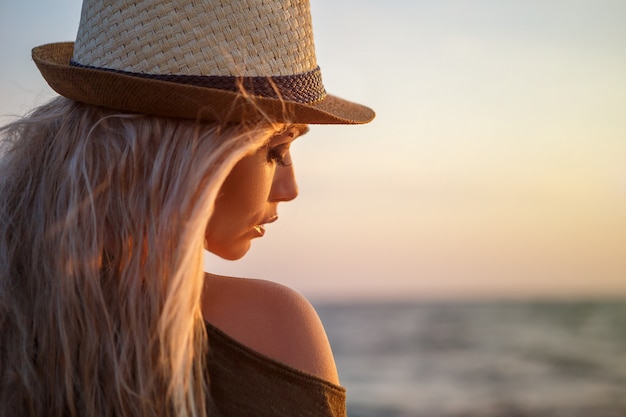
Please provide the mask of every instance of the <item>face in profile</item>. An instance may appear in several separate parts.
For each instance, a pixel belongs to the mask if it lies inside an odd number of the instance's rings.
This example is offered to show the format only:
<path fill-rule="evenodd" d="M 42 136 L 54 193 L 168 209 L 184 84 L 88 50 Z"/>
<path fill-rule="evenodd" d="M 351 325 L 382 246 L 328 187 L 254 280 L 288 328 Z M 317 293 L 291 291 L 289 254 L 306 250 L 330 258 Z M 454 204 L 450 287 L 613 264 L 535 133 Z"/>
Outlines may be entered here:
<path fill-rule="evenodd" d="M 290 153 L 290 146 L 295 139 L 308 131 L 306 125 L 292 125 L 272 136 L 266 144 L 251 154 L 246 156 L 237 163 L 223 184 L 216 200 L 214 211 L 205 233 L 206 249 L 225 259 L 234 260 L 243 257 L 250 247 L 251 240 L 263 236 L 265 232 L 265 225 L 278 220 L 277 209 L 278 203 L 290 201 L 297 197 L 298 191 L 293 164 Z"/>

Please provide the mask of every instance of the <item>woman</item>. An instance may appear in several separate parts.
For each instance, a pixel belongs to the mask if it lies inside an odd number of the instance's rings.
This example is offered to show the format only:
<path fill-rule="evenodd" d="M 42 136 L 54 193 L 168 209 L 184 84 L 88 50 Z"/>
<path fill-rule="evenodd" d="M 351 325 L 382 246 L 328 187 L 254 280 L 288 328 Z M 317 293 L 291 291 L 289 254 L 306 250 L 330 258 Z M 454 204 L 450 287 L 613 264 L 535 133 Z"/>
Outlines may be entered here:
<path fill-rule="evenodd" d="M 326 94 L 314 54 L 309 8 L 306 2 L 254 0 L 199 3 L 189 0 L 136 2 L 85 0 L 76 42 L 44 45 L 33 50 L 33 58 L 46 80 L 61 96 L 3 129 L 0 187 L 0 388 L 0 415 L 231 416 L 345 416 L 345 399 L 324 330 L 312 306 L 297 293 L 272 282 L 205 275 L 202 271 L 203 248 L 229 260 L 245 256 L 252 239 L 263 236 L 265 224 L 277 220 L 277 204 L 295 199 L 297 190 L 289 148 L 295 139 L 306 132 L 309 124 L 369 122 L 375 115 L 370 109 Z"/>

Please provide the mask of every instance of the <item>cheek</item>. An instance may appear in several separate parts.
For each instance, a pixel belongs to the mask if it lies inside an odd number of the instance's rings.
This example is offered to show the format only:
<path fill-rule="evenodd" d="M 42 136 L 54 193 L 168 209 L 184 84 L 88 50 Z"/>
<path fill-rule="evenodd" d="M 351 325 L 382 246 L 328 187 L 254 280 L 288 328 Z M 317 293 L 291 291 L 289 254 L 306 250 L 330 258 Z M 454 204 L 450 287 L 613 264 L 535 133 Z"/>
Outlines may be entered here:
<path fill-rule="evenodd" d="M 230 215 L 253 215 L 267 203 L 271 189 L 273 177 L 273 167 L 267 163 L 265 157 L 258 153 L 245 158 L 237 164 L 231 173 L 227 178 L 220 192 L 220 198 L 216 201 L 216 205 L 222 205 L 229 210 Z"/>
<path fill-rule="evenodd" d="M 225 181 L 219 193 L 219 197 L 216 201 L 214 211 L 205 234 L 207 241 L 207 250 L 212 244 L 224 246 L 237 240 L 258 222 L 262 220 L 268 200 L 273 177 L 273 167 L 267 163 L 264 155 L 258 152 L 241 160 L 233 169 Z"/>

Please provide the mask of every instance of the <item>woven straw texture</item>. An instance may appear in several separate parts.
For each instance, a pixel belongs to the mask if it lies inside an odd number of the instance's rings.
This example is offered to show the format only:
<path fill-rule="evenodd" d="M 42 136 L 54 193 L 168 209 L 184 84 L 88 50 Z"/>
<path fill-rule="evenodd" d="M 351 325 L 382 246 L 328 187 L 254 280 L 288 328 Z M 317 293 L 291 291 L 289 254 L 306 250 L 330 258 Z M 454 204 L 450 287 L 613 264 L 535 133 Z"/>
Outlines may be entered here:
<path fill-rule="evenodd" d="M 164 81 L 146 77 L 69 65 L 73 52 L 73 42 L 40 45 L 32 50 L 32 58 L 51 87 L 61 95 L 77 101 L 124 111 L 162 116 L 206 121 L 239 122 L 261 119 L 293 123 L 324 124 L 356 124 L 367 123 L 375 117 L 375 113 L 368 107 L 348 101 L 332 95 L 326 95 L 321 101 L 311 104 L 305 104 L 264 97 L 248 97 L 232 91 Z"/>
<path fill-rule="evenodd" d="M 216 1 L 180 0 L 174 1 L 148 0 L 131 2 L 122 0 L 84 0 L 80 27 L 75 44 L 73 60 L 81 65 L 147 74 L 183 75 L 242 76 L 282 76 L 309 72 L 317 67 L 308 1 L 292 0 L 226 0 Z"/>

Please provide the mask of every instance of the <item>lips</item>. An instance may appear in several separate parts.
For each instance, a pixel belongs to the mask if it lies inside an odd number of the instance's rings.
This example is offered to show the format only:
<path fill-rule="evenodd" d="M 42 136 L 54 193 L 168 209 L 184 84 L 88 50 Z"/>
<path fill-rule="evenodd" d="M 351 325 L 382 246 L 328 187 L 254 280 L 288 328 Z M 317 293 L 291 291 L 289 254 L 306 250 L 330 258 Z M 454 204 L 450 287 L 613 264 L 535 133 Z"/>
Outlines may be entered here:
<path fill-rule="evenodd" d="M 272 216 L 270 217 L 261 222 L 262 223 L 254 226 L 253 227 L 254 231 L 260 236 L 264 236 L 265 232 L 265 226 L 263 225 L 275 222 L 278 218 L 277 214 Z"/>
<path fill-rule="evenodd" d="M 278 220 L 278 215 L 274 215 L 270 217 L 263 222 L 261 223 L 263 224 L 267 224 L 272 223 Z"/>

